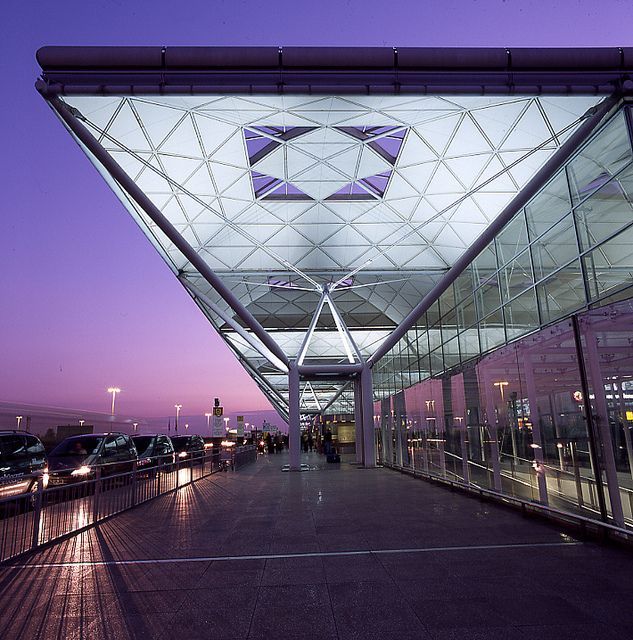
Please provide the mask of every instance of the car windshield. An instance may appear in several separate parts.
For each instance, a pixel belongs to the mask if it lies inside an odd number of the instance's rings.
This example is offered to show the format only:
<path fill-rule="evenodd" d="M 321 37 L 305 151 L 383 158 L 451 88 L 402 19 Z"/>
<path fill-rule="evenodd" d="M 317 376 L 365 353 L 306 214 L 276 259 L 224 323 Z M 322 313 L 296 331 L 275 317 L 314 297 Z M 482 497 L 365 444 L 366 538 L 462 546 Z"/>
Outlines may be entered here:
<path fill-rule="evenodd" d="M 137 437 L 133 437 L 133 441 L 136 447 L 139 456 L 147 455 L 154 439 L 153 437 L 149 436 L 139 436 Z"/>
<path fill-rule="evenodd" d="M 83 437 L 81 438 L 71 438 L 63 441 L 51 452 L 50 456 L 67 456 L 84 457 L 96 453 L 104 437 Z"/>
<path fill-rule="evenodd" d="M 186 436 L 181 436 L 179 437 L 173 437 L 172 440 L 175 452 L 179 452 L 185 450 L 189 444 L 190 438 Z"/>
<path fill-rule="evenodd" d="M 26 451 L 24 438 L 17 436 L 0 437 L 0 462 L 9 462 L 26 456 Z"/>

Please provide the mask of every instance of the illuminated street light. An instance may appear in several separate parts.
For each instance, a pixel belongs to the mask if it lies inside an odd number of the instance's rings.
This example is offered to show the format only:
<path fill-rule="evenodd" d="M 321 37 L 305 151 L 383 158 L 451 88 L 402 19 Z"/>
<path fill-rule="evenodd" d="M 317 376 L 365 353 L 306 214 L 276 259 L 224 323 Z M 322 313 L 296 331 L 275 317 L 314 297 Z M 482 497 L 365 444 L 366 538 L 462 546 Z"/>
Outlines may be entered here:
<path fill-rule="evenodd" d="M 111 411 L 111 415 L 115 416 L 115 402 L 116 394 L 120 393 L 122 389 L 115 387 L 109 387 L 107 390 L 108 393 L 112 394 Z"/>
<path fill-rule="evenodd" d="M 133 423 L 134 431 L 135 433 L 137 430 L 138 424 L 139 423 L 135 422 Z"/>
<path fill-rule="evenodd" d="M 508 386 L 510 382 L 504 381 L 499 381 L 493 383 L 494 386 L 499 387 L 502 401 L 504 401 L 504 387 Z"/>
<path fill-rule="evenodd" d="M 79 420 L 80 427 L 83 427 L 83 425 L 85 422 L 84 418 Z"/>
<path fill-rule="evenodd" d="M 210 429 L 210 417 L 214 414 L 212 413 L 206 413 L 204 414 L 207 419 L 207 428 Z"/>
<path fill-rule="evenodd" d="M 185 425 L 185 430 L 187 431 L 189 427 L 189 425 L 187 422 Z"/>
<path fill-rule="evenodd" d="M 175 428 L 176 434 L 178 430 L 178 422 L 180 411 L 182 407 L 182 405 L 180 404 L 175 404 L 174 406 L 176 410 L 176 415 Z"/>
<path fill-rule="evenodd" d="M 20 430 L 21 420 L 22 422 L 23 416 L 19 415 L 20 416 L 16 416 L 17 424 L 17 430 Z"/>
<path fill-rule="evenodd" d="M 225 427 L 225 431 L 228 431 L 229 426 L 228 428 L 229 419 L 228 417 L 224 417 Z"/>

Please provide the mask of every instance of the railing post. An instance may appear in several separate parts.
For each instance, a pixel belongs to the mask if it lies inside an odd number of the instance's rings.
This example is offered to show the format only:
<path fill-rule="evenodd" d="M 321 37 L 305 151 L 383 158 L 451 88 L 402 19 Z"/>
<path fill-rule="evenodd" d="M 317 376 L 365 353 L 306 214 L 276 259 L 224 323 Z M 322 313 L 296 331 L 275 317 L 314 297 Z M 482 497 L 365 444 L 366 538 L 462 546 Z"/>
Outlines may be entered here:
<path fill-rule="evenodd" d="M 137 503 L 137 460 L 133 461 L 132 473 L 131 496 L 131 507 L 135 506 Z"/>
<path fill-rule="evenodd" d="M 35 502 L 33 510 L 33 529 L 32 534 L 31 549 L 35 549 L 39 544 L 43 495 L 43 477 L 37 477 L 37 489 L 35 495 Z"/>
<path fill-rule="evenodd" d="M 97 522 L 99 518 L 99 507 L 101 488 L 101 467 L 97 466 L 95 470 L 95 482 L 93 498 L 93 525 Z"/>
<path fill-rule="evenodd" d="M 190 478 L 189 483 L 192 484 L 193 482 L 193 473 L 194 461 L 193 454 L 190 458 L 189 465 L 189 469 L 190 473 L 189 474 Z"/>

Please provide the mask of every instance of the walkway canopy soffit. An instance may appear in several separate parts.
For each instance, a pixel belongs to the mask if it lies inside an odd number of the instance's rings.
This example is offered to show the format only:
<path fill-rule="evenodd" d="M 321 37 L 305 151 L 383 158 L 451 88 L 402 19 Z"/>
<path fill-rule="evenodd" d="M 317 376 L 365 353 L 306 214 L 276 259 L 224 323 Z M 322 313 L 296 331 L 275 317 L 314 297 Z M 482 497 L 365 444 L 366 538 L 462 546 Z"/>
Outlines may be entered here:
<path fill-rule="evenodd" d="M 83 92 L 76 90 L 59 97 L 107 153 L 144 192 L 180 234 L 279 344 L 290 360 L 298 356 L 303 346 L 305 363 L 353 362 L 367 357 L 493 221 L 582 122 L 586 113 L 602 99 L 602 95 L 367 95 L 346 93 L 325 95 L 218 94 L 170 95 Z M 287 380 L 236 331 L 234 313 L 220 296 L 100 163 L 96 164 L 156 248 L 273 403 L 285 414 Z M 326 405 L 332 389 L 314 384 L 307 393 L 317 407 Z M 314 319 L 325 290 L 328 298 Z M 311 338 L 304 338 L 312 323 Z"/>

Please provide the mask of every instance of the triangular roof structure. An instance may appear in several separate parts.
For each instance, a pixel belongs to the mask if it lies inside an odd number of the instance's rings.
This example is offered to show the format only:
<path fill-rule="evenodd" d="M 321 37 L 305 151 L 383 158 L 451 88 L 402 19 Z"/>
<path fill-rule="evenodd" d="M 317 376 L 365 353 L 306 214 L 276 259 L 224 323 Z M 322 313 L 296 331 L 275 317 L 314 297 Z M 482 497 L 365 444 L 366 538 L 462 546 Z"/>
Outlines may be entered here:
<path fill-rule="evenodd" d="M 297 359 L 309 366 L 364 362 L 495 222 L 505 216 L 516 199 L 605 99 L 628 82 L 631 50 L 487 50 L 239 48 L 85 48 L 47 47 L 37 54 L 44 73 L 38 87 L 222 337 L 281 414 L 287 414 L 287 365 Z M 341 389 L 315 382 L 302 397 L 321 411 Z M 331 315 L 320 313 L 324 299 Z"/>

